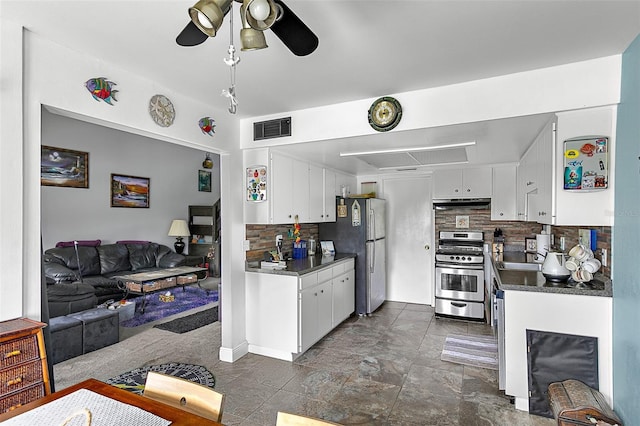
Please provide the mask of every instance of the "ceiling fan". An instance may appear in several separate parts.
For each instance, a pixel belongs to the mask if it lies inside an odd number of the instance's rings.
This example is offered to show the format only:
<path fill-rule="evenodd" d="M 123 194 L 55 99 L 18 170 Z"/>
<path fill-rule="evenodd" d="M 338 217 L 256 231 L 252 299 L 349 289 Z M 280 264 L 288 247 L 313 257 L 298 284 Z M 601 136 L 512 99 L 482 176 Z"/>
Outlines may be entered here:
<path fill-rule="evenodd" d="M 268 47 L 267 46 L 263 31 L 270 29 L 292 53 L 298 56 L 306 56 L 313 52 L 318 46 L 318 37 L 280 0 L 234 0 L 242 4 L 240 12 L 242 23 L 240 37 L 242 45 L 242 50 L 254 50 Z M 175 39 L 180 46 L 195 46 L 201 44 L 209 37 L 214 37 L 222 24 L 224 18 L 231 8 L 232 0 L 199 0 L 195 5 L 189 8 L 189 13 L 191 20 Z"/>

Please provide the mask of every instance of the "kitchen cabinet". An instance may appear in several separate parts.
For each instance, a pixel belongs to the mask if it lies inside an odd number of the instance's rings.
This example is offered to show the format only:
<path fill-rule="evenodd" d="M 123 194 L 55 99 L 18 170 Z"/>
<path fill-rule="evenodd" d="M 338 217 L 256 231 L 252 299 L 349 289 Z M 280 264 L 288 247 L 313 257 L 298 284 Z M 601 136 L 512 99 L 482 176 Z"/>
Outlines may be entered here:
<path fill-rule="evenodd" d="M 615 150 L 617 106 L 610 106 L 565 112 L 557 114 L 557 122 L 555 156 L 556 160 L 553 170 L 553 183 L 555 190 L 555 224 L 570 226 L 613 226 L 614 218 L 615 160 Z M 576 137 L 595 135 L 608 137 L 608 189 L 582 190 L 573 191 L 564 189 L 564 141 Z"/>
<path fill-rule="evenodd" d="M 517 171 L 515 165 L 494 167 L 492 173 L 492 185 L 491 208 L 491 220 L 518 220 L 516 208 L 517 178 Z"/>
<path fill-rule="evenodd" d="M 267 149 L 256 149 L 243 152 L 245 168 L 261 165 L 267 165 L 267 179 L 266 202 L 255 202 L 247 201 L 245 205 L 245 218 L 247 223 L 268 224 L 293 224 L 296 220 L 300 223 L 315 223 L 331 221 L 335 221 L 335 203 L 336 179 L 335 172 L 318 165 Z"/>
<path fill-rule="evenodd" d="M 246 272 L 247 299 L 247 339 L 249 346 L 249 352 L 290 361 L 300 355 L 352 314 L 355 310 L 355 263 L 353 257 L 330 263 L 324 267 L 299 275 L 295 274 Z"/>
<path fill-rule="evenodd" d="M 522 158 L 518 167 L 517 216 L 520 220 L 533 221 L 543 224 L 569 226 L 613 226 L 615 160 L 614 155 L 616 118 L 617 106 L 602 107 L 559 113 L 546 124 Z M 575 137 L 596 135 L 609 137 L 608 150 L 609 181 L 607 189 L 573 191 L 564 189 L 564 141 Z"/>
<path fill-rule="evenodd" d="M 455 169 L 435 170 L 433 174 L 433 199 L 439 199 L 462 198 L 489 198 L 492 194 L 492 169 L 488 166 L 487 168 Z"/>

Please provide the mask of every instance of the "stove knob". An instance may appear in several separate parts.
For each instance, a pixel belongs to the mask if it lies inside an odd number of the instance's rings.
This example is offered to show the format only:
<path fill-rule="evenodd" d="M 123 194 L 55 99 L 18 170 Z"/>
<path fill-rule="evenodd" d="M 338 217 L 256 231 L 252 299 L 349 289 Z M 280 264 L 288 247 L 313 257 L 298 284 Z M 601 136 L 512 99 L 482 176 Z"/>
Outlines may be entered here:
<path fill-rule="evenodd" d="M 450 256 L 450 260 L 454 260 L 454 256 Z"/>
<path fill-rule="evenodd" d="M 461 259 L 462 261 L 466 260 L 466 257 L 462 256 Z"/>
<path fill-rule="evenodd" d="M 460 256 L 456 256 L 456 260 L 460 260 Z"/>

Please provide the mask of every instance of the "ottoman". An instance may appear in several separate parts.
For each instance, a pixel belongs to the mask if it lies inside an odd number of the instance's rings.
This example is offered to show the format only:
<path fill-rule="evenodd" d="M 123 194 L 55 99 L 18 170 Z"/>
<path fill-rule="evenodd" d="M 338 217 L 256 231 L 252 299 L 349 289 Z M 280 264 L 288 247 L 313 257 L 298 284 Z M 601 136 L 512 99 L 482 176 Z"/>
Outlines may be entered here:
<path fill-rule="evenodd" d="M 53 364 L 55 364 L 79 356 L 83 354 L 83 323 L 78 319 L 67 316 L 62 316 L 51 318 L 49 322 L 49 327 L 51 335 Z"/>
<path fill-rule="evenodd" d="M 91 352 L 118 342 L 119 340 L 119 316 L 117 311 L 103 308 L 96 308 L 81 312 L 69 315 L 69 316 L 82 321 L 83 327 L 83 353 Z"/>

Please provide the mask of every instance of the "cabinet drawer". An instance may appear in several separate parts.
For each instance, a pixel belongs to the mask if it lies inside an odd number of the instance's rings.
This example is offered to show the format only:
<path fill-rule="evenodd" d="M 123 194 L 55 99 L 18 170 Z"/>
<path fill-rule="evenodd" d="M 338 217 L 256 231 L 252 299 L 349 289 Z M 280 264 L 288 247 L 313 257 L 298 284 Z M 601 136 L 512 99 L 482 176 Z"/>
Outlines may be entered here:
<path fill-rule="evenodd" d="M 5 395 L 33 385 L 42 381 L 43 374 L 42 369 L 42 360 L 37 359 L 27 363 L 18 365 L 5 370 L 0 371 L 0 395 Z"/>
<path fill-rule="evenodd" d="M 334 278 L 341 275 L 346 272 L 352 270 L 354 267 L 354 259 L 348 259 L 333 267 L 333 276 Z"/>
<path fill-rule="evenodd" d="M 0 369 L 4 369 L 16 365 L 35 359 L 39 359 L 39 353 L 36 336 L 32 335 L 11 341 L 5 342 L 0 344 Z"/>
<path fill-rule="evenodd" d="M 302 290 L 308 288 L 317 284 L 318 282 L 318 273 L 309 273 L 311 274 L 306 274 L 300 277 L 300 290 Z"/>
<path fill-rule="evenodd" d="M 326 268 L 319 271 L 318 272 L 318 283 L 326 282 L 327 281 L 331 279 L 334 275 L 332 272 L 333 268 Z"/>
<path fill-rule="evenodd" d="M 45 391 L 44 384 L 41 383 L 22 390 L 16 393 L 10 395 L 5 398 L 0 398 L 0 414 L 10 411 L 20 406 L 45 396 Z"/>

